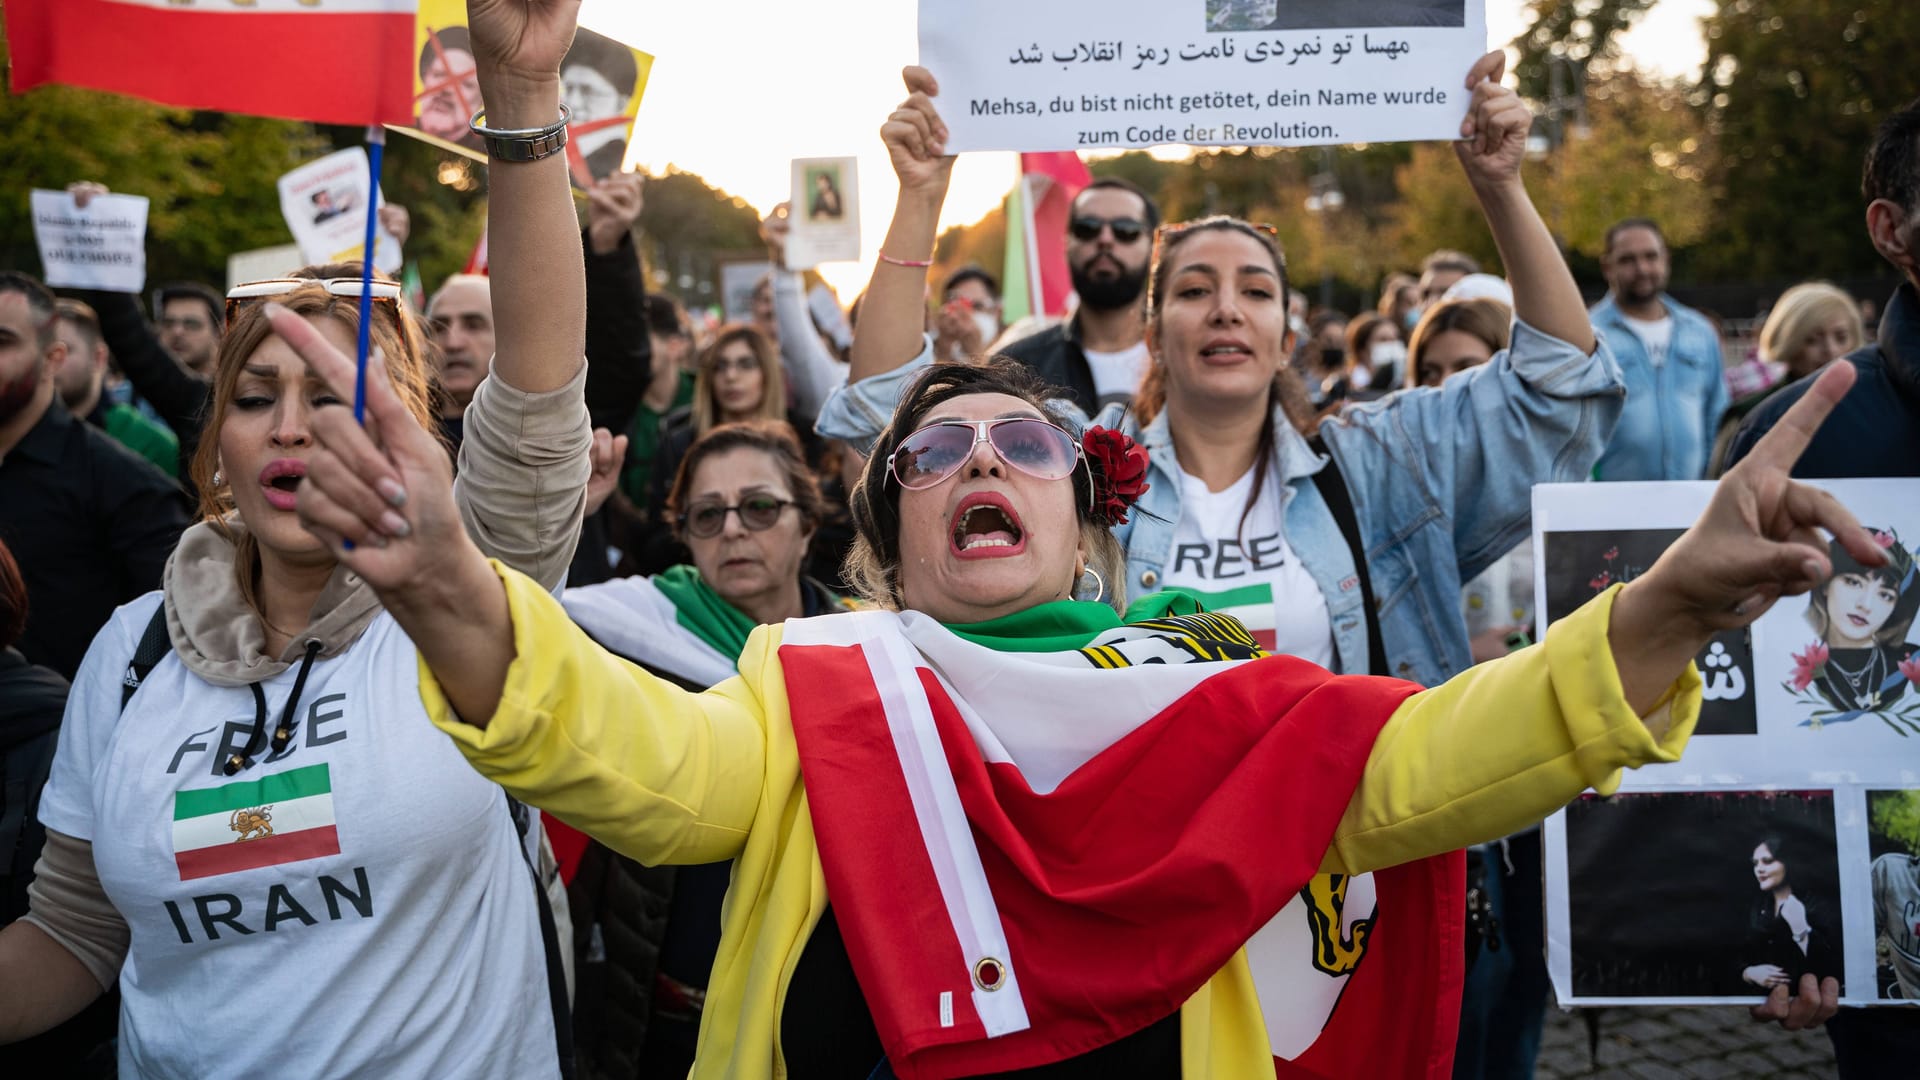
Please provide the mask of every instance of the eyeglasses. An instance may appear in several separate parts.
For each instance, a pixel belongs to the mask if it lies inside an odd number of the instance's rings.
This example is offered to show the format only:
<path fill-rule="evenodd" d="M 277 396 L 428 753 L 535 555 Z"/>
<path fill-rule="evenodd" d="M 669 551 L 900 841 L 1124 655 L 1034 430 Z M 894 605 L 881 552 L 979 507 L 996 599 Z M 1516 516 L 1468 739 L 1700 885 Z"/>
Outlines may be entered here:
<path fill-rule="evenodd" d="M 715 503 L 697 504 L 680 517 L 681 526 L 689 536 L 705 539 L 718 535 L 724 530 L 728 513 L 737 512 L 744 527 L 750 531 L 764 531 L 777 524 L 785 508 L 796 503 L 769 495 L 751 495 L 734 505 Z"/>
<path fill-rule="evenodd" d="M 364 286 L 361 278 L 280 278 L 244 283 L 228 291 L 226 305 L 226 319 L 229 325 L 233 322 L 237 313 L 247 304 L 261 300 L 290 294 L 304 288 L 321 287 L 334 296 L 359 298 Z M 370 296 L 375 302 L 392 304 L 397 312 L 401 290 L 400 283 L 374 280 L 371 284 Z"/>
<path fill-rule="evenodd" d="M 1020 471 L 1043 480 L 1057 480 L 1071 476 L 1083 454 L 1070 434 L 1048 422 L 1033 418 L 1007 418 L 994 420 L 938 422 L 914 432 L 901 441 L 891 459 L 891 473 L 904 489 L 919 490 L 933 487 L 955 474 L 971 457 L 978 443 L 988 443 L 1000 459 Z"/>
<path fill-rule="evenodd" d="M 1083 216 L 1072 219 L 1069 226 L 1070 235 L 1076 240 L 1082 242 L 1092 242 L 1098 239 L 1103 228 L 1110 228 L 1117 244 L 1131 244 L 1147 233 L 1147 227 L 1144 222 L 1133 218 L 1121 218 L 1107 219 L 1091 216 Z"/>

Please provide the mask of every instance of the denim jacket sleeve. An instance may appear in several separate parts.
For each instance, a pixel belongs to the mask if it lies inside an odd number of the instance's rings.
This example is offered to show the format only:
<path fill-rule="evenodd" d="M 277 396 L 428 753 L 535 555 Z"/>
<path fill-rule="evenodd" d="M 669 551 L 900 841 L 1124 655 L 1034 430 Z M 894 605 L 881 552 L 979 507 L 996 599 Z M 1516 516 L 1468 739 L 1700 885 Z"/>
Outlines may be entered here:
<path fill-rule="evenodd" d="M 1450 528 L 1461 581 L 1472 579 L 1524 538 L 1530 528 L 1531 490 L 1536 483 L 1583 481 L 1608 442 L 1624 402 L 1623 375 L 1603 340 L 1591 354 L 1516 320 L 1511 347 L 1482 366 L 1448 380 L 1442 387 L 1408 390 L 1372 404 L 1354 407 L 1321 428 L 1323 437 L 1335 448 L 1359 501 L 1368 502 L 1367 492 L 1388 492 L 1388 506 L 1362 507 L 1362 517 L 1372 519 L 1370 535 L 1387 541 L 1415 527 L 1425 513 L 1438 512 Z M 1405 506 L 1395 493 L 1410 479 L 1425 489 L 1425 507 Z"/>
<path fill-rule="evenodd" d="M 875 442 L 891 419 L 900 399 L 914 380 L 933 363 L 933 338 L 923 334 L 923 348 L 912 360 L 893 370 L 853 382 L 844 383 L 833 390 L 820 410 L 815 429 L 822 437 L 843 440 L 866 456 L 870 455 Z M 1086 413 L 1069 399 L 1055 399 L 1048 403 L 1075 428 L 1084 428 L 1089 422 Z"/>

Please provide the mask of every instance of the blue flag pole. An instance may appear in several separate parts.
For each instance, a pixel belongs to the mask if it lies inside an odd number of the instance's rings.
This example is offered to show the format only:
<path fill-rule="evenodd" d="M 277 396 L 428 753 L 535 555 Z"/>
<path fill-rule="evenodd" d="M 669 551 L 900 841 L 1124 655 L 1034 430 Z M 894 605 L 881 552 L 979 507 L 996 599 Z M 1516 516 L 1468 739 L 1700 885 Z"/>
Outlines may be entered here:
<path fill-rule="evenodd" d="M 356 380 L 353 409 L 356 421 L 364 426 L 367 375 L 367 366 L 369 362 L 373 272 L 379 209 L 378 195 L 382 173 L 385 133 L 381 126 L 368 127 L 369 185 L 363 255 L 362 288 L 359 300 L 359 325 Z"/>

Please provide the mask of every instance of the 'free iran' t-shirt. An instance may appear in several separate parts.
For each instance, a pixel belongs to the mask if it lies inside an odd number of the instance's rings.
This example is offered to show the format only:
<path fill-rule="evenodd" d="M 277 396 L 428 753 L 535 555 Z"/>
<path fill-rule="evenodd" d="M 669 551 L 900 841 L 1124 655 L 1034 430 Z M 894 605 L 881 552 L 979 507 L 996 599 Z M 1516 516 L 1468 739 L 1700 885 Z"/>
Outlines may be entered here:
<path fill-rule="evenodd" d="M 1296 656 L 1331 670 L 1335 658 L 1329 611 L 1317 583 L 1291 549 L 1284 535 L 1281 486 L 1270 473 L 1250 514 L 1245 512 L 1254 481 L 1254 469 L 1224 490 L 1212 493 L 1203 480 L 1182 471 L 1180 512 L 1172 558 L 1162 579 L 1165 587 L 1186 589 L 1200 597 L 1208 610 L 1239 618 L 1268 652 Z"/>
<path fill-rule="evenodd" d="M 296 706 L 287 747 L 228 777 L 219 763 L 246 743 L 257 711 L 250 688 L 212 686 L 171 655 L 154 668 L 122 713 L 120 677 L 161 597 L 157 592 L 120 608 L 95 640 L 75 678 L 40 815 L 47 828 L 91 842 L 101 885 L 132 931 L 124 968 L 118 1073 L 123 1077 L 251 1078 L 264 1076 L 538 1078 L 559 1076 L 535 886 L 501 790 L 472 769 L 424 714 L 415 648 L 389 615 L 380 614 L 344 653 L 314 662 Z M 262 683 L 271 733 L 299 677 L 297 665 Z"/>

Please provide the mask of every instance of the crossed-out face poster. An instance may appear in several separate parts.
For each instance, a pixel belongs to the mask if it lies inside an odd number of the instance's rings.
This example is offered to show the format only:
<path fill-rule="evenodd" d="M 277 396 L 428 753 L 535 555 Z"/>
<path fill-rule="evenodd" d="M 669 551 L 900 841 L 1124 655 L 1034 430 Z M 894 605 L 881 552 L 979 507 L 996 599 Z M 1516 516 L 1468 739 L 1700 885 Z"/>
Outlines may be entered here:
<path fill-rule="evenodd" d="M 1831 577 L 1806 596 L 1782 598 L 1747 630 L 1719 634 L 1697 658 L 1704 698 L 1699 725 L 1680 762 L 1630 771 L 1612 798 L 1589 793 L 1545 824 L 1548 963 L 1558 999 L 1565 1005 L 1749 1003 L 1806 973 L 1839 979 L 1847 1004 L 1920 1003 L 1920 632 L 1914 625 L 1920 606 L 1920 480 L 1820 480 L 1864 523 L 1887 556 L 1886 565 L 1869 567 L 1830 543 Z M 1534 492 L 1534 545 L 1543 621 L 1552 622 L 1613 585 L 1641 577 L 1706 507 L 1715 487 L 1707 483 L 1541 485 Z"/>
<path fill-rule="evenodd" d="M 571 111 L 566 152 L 574 184 L 584 188 L 622 168 L 631 130 L 647 85 L 653 57 L 605 36 L 581 27 L 562 65 L 563 99 Z M 483 158 L 480 140 L 470 132 L 469 119 L 483 107 L 467 25 L 466 0 L 420 0 L 417 26 L 416 127 L 405 132 L 474 158 Z"/>

